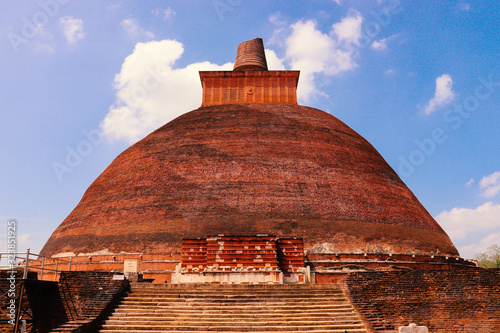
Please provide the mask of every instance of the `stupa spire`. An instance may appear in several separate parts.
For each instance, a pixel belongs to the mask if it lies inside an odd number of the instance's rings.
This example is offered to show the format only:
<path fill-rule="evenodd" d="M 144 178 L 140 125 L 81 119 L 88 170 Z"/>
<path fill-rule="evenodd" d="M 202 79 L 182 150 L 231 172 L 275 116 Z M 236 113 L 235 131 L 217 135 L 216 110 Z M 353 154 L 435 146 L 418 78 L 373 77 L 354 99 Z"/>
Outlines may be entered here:
<path fill-rule="evenodd" d="M 267 71 L 268 69 L 265 54 L 263 40 L 260 38 L 255 38 L 255 39 L 243 42 L 238 46 L 236 58 L 234 66 L 233 71 Z"/>
<path fill-rule="evenodd" d="M 270 71 L 268 70 L 263 41 L 260 37 L 255 39 L 243 42 L 238 46 L 236 58 L 233 71 L 200 71 L 200 77 L 203 89 L 202 106 L 246 103 L 244 104 L 269 103 L 278 104 L 297 105 L 297 97 L 296 93 L 299 75 L 299 71 L 274 70 Z"/>

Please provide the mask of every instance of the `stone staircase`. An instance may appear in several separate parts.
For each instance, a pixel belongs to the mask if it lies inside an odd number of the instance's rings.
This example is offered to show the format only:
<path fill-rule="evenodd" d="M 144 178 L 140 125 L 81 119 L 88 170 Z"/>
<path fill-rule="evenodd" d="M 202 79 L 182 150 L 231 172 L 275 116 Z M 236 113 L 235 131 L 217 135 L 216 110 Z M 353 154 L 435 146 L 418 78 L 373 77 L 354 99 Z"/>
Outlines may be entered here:
<path fill-rule="evenodd" d="M 110 316 L 102 325 L 100 332 L 115 333 L 126 331 L 155 333 L 160 332 L 197 332 L 312 332 L 316 333 L 331 332 L 368 332 L 358 316 L 337 284 L 322 285 L 242 285 L 186 284 L 170 285 L 146 283 L 132 283 L 130 292 L 119 304 Z"/>

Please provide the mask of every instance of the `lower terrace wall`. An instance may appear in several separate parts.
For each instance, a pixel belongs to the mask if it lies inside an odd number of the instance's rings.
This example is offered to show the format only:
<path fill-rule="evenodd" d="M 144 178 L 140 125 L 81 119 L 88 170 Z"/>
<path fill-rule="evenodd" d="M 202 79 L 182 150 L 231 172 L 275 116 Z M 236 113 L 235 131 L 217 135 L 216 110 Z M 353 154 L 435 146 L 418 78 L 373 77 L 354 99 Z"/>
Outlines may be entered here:
<path fill-rule="evenodd" d="M 124 272 L 124 259 L 138 259 L 142 261 L 143 278 L 151 280 L 158 283 L 171 283 L 171 277 L 175 272 L 176 267 L 180 262 L 180 254 L 161 255 L 131 254 L 120 254 L 118 255 L 91 255 L 71 257 L 71 271 L 88 271 L 111 272 Z M 56 263 L 54 259 L 47 258 L 44 263 L 44 268 L 49 269 L 56 269 Z M 48 270 L 44 270 L 43 276 L 43 280 L 54 281 L 54 274 Z M 59 263 L 57 267 L 58 271 L 68 271 L 70 268 L 68 263 L 63 264 Z M 34 262 L 29 264 L 35 266 L 40 266 L 40 262 Z"/>
<path fill-rule="evenodd" d="M 94 332 L 97 326 L 128 289 L 129 285 L 127 280 L 113 280 L 113 273 L 109 272 L 74 271 L 62 272 L 59 281 L 59 289 L 65 308 L 67 316 L 71 321 L 77 321 L 87 320 L 88 322 L 81 327 L 68 330 L 68 332 Z"/>
<path fill-rule="evenodd" d="M 462 258 L 436 255 L 387 254 L 365 253 L 308 253 L 305 258 L 300 256 L 300 261 L 305 260 L 305 265 L 310 267 L 312 273 L 316 273 L 316 283 L 330 283 L 339 281 L 338 269 L 351 266 L 362 266 L 368 269 L 387 269 L 393 266 L 410 268 L 416 270 L 447 270 L 460 269 L 464 267 L 475 267 L 476 263 Z M 123 272 L 125 259 L 138 259 L 142 261 L 143 278 L 158 283 L 170 283 L 175 282 L 176 267 L 181 261 L 182 257 L 180 253 L 170 254 L 127 254 L 105 255 L 88 255 L 71 257 L 71 271 L 91 271 L 114 272 Z M 52 259 L 45 259 L 44 268 L 56 269 L 56 262 Z M 43 274 L 43 280 L 54 281 L 54 275 L 49 271 L 45 270 Z M 58 263 L 57 270 L 64 271 L 69 269 L 69 263 Z M 293 271 L 297 272 L 301 271 L 295 263 L 293 269 L 287 266 L 280 269 L 288 272 Z M 284 259 L 278 252 L 282 262 L 288 264 L 289 257 Z M 29 265 L 40 265 L 40 262 L 33 262 Z"/>
<path fill-rule="evenodd" d="M 410 268 L 416 270 L 444 270 L 460 269 L 465 266 L 472 267 L 477 267 L 476 262 L 457 257 L 438 255 L 393 254 L 381 253 L 308 253 L 306 257 L 305 264 L 310 266 L 313 271 L 324 273 L 328 273 L 324 270 L 340 268 L 344 266 L 348 266 L 355 265 L 362 266 L 368 269 L 383 269 L 393 266 Z"/>
<path fill-rule="evenodd" d="M 366 324 L 375 332 L 380 332 L 386 330 L 397 330 L 399 326 L 406 326 L 410 323 L 427 326 L 432 333 L 468 332 L 487 332 L 496 333 L 500 332 L 500 269 L 463 268 L 463 269 L 436 271 L 398 270 L 392 271 L 371 271 L 348 274 L 344 282 L 344 286 L 353 304 L 364 318 Z"/>
<path fill-rule="evenodd" d="M 11 324 L 14 322 L 11 315 L 15 316 L 15 312 L 18 308 L 20 302 L 22 302 L 24 308 L 26 309 L 25 318 L 30 320 L 28 328 L 32 326 L 31 319 L 34 315 L 28 305 L 29 303 L 27 293 L 20 294 L 23 274 L 23 270 L 17 269 L 14 271 L 4 270 L 0 270 L 0 333 L 12 333 L 15 327 Z M 37 274 L 29 271 L 28 278 L 37 280 Z M 14 309 L 12 309 L 11 300 L 14 300 Z"/>

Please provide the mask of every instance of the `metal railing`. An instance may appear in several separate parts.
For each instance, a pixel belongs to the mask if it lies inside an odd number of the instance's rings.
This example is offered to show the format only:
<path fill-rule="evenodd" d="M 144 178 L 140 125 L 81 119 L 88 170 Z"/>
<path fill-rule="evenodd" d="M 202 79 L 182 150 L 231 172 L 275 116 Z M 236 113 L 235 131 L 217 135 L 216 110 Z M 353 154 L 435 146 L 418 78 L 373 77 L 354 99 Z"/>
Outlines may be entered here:
<path fill-rule="evenodd" d="M 71 257 L 68 259 L 64 259 L 44 256 L 39 254 L 30 253 L 30 248 L 25 253 L 21 252 L 0 252 L 0 269 L 4 270 L 23 269 L 23 279 L 27 279 L 29 271 L 40 271 L 40 280 L 43 280 L 44 273 L 53 272 L 54 276 L 54 281 L 57 281 L 58 272 L 64 271 L 58 267 L 63 263 L 67 263 L 67 271 L 71 271 Z M 45 259 L 53 261 L 50 265 L 51 267 L 55 262 L 55 268 L 46 267 Z M 6 257 L 9 263 L 8 265 L 4 265 L 3 261 Z"/>

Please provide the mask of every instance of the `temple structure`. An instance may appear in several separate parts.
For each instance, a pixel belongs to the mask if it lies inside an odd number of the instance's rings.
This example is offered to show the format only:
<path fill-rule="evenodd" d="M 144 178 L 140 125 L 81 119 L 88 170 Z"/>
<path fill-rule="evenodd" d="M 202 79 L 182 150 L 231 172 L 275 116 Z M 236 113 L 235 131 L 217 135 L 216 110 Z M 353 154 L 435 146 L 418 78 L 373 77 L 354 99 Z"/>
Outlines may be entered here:
<path fill-rule="evenodd" d="M 447 235 L 373 146 L 340 120 L 321 110 L 297 105 L 298 71 L 268 71 L 262 39 L 255 39 L 239 45 L 234 71 L 200 72 L 203 93 L 202 106 L 164 125 L 120 154 L 88 189 L 78 205 L 53 233 L 36 260 L 26 255 L 24 270 L 0 271 L 0 332 L 57 332 L 61 333 L 176 332 L 344 332 L 373 333 L 419 332 L 500 332 L 500 269 L 484 269 L 461 257 Z"/>
<path fill-rule="evenodd" d="M 71 258 L 74 266 L 84 270 L 121 270 L 125 259 L 141 259 L 144 276 L 163 282 L 206 281 L 328 282 L 342 268 L 351 265 L 379 268 L 393 265 L 431 269 L 451 268 L 473 264 L 462 259 L 450 239 L 389 165 L 369 142 L 338 119 L 323 111 L 297 104 L 298 71 L 268 71 L 262 39 L 255 39 L 239 45 L 233 71 L 200 71 L 203 94 L 201 107 L 185 114 L 164 125 L 120 154 L 88 189 L 78 205 L 54 232 L 43 248 L 42 255 Z M 289 250 L 296 256 L 293 266 L 290 262 Z M 291 250 L 284 245 L 293 243 Z"/>

